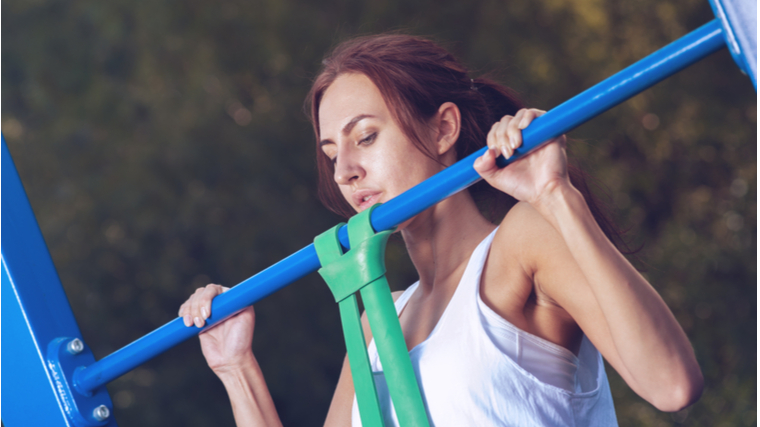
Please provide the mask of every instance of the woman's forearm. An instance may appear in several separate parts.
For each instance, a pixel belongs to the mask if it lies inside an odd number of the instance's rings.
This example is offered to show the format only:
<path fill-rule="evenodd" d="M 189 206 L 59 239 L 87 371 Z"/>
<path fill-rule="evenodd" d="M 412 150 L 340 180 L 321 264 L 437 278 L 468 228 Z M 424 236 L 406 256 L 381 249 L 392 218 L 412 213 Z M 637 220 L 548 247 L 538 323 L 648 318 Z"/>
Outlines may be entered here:
<path fill-rule="evenodd" d="M 231 402 L 237 427 L 282 426 L 271 396 L 258 363 L 252 353 L 243 366 L 232 369 L 228 369 L 216 373 L 225 386 Z"/>
<path fill-rule="evenodd" d="M 689 340 L 666 304 L 654 289 L 615 247 L 605 235 L 596 222 L 580 192 L 570 185 L 562 185 L 554 188 L 535 206 L 561 235 L 586 279 L 602 311 L 611 333 L 611 337 L 621 361 L 636 384 L 631 386 L 657 407 L 664 410 L 677 410 L 695 401 L 700 395 L 702 388 L 702 376 Z"/>

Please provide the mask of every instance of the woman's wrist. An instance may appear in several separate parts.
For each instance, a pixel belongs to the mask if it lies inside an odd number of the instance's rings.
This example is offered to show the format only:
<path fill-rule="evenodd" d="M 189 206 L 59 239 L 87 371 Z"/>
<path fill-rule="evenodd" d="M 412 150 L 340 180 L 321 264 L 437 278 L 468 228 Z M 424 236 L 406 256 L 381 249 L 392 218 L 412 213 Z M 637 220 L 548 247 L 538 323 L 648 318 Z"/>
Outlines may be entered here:
<path fill-rule="evenodd" d="M 212 367 L 212 370 L 220 379 L 224 384 L 228 381 L 233 381 L 246 376 L 250 373 L 258 370 L 258 364 L 252 352 L 249 352 L 233 362 L 223 364 L 223 365 Z"/>
<path fill-rule="evenodd" d="M 274 426 L 281 427 L 281 423 L 262 372 L 252 352 L 236 363 L 217 368 L 213 370 L 223 383 L 231 402 L 234 416 L 238 426 L 249 425 Z"/>
<path fill-rule="evenodd" d="M 534 208 L 541 213 L 544 218 L 548 221 L 559 231 L 560 219 L 567 214 L 579 209 L 588 210 L 584 197 L 569 181 L 558 181 L 546 189 L 541 196 L 535 202 L 531 203 Z"/>

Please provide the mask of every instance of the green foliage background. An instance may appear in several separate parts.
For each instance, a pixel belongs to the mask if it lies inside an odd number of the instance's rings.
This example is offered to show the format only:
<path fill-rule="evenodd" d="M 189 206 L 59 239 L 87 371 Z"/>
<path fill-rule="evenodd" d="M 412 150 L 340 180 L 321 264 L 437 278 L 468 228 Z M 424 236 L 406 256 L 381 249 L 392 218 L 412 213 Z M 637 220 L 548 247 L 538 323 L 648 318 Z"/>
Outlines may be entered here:
<path fill-rule="evenodd" d="M 339 221 L 316 201 L 313 138 L 301 105 L 324 54 L 336 43 L 351 36 L 399 29 L 439 40 L 473 68 L 473 77 L 489 71 L 519 91 L 530 105 L 548 109 L 713 18 L 706 0 L 558 0 L 470 1 L 394 0 L 362 2 L 343 0 L 180 1 L 4 0 L 2 19 L 2 128 L 85 339 L 99 359 L 174 318 L 179 305 L 196 287 L 212 282 L 234 285 L 309 243 L 314 236 Z M 572 153 L 599 179 L 634 243 L 644 245 L 640 255 L 649 278 L 668 303 L 692 340 L 706 379 L 706 389 L 699 403 L 677 414 L 661 413 L 635 395 L 609 368 L 620 426 L 718 425 L 756 425 L 756 234 L 756 93 L 725 49 L 572 132 Z M 326 413 L 344 352 L 336 308 L 325 286 L 312 275 L 256 304 L 258 322 L 254 345 L 285 425 L 320 425 Z M 178 426 L 233 425 L 225 391 L 204 362 L 194 338 L 108 385 L 121 426 Z M 400 241 L 390 248 L 391 283 L 399 290 L 416 279 Z"/>

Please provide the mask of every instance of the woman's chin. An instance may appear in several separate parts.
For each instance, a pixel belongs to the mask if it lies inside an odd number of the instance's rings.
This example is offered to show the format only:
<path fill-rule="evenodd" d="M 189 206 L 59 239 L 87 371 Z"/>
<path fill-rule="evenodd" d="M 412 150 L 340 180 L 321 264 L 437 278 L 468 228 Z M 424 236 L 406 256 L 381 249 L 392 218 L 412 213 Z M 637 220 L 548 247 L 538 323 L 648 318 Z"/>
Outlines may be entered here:
<path fill-rule="evenodd" d="M 412 224 L 414 224 L 413 223 L 417 217 L 418 216 L 415 216 L 403 222 L 396 227 L 396 232 L 408 231 L 412 228 L 414 228 Z"/>

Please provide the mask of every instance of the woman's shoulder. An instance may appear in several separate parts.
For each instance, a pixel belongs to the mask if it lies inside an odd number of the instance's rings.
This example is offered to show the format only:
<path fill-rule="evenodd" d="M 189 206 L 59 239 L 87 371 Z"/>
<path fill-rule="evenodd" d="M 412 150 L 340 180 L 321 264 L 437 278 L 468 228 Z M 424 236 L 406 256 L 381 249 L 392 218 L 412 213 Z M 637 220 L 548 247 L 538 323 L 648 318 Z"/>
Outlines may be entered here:
<path fill-rule="evenodd" d="M 534 289 L 534 277 L 537 267 L 532 240 L 536 233 L 537 226 L 535 217 L 541 215 L 527 203 L 520 202 L 513 206 L 502 221 L 494 237 L 483 269 L 480 289 L 483 302 L 494 311 L 509 322 L 525 329 L 525 320 L 522 314 Z"/>
<path fill-rule="evenodd" d="M 521 222 L 530 221 L 543 220 L 540 213 L 527 202 L 523 201 L 519 201 L 509 210 L 502 221 L 502 225 L 506 222 L 512 222 L 517 221 Z"/>
<path fill-rule="evenodd" d="M 518 263 L 524 273 L 532 277 L 541 266 L 541 258 L 546 256 L 546 251 L 562 245 L 563 241 L 560 235 L 548 221 L 535 209 L 528 202 L 518 202 L 504 217 L 494 238 L 489 256 L 501 260 L 511 260 L 511 265 L 504 265 L 502 269 L 514 268 L 514 263 Z"/>
<path fill-rule="evenodd" d="M 524 245 L 529 244 L 533 244 L 556 236 L 556 232 L 549 222 L 535 209 L 528 202 L 518 202 L 506 214 L 500 225 L 494 240 L 494 245 L 506 245 L 515 248 L 518 241 L 524 249 Z"/>

